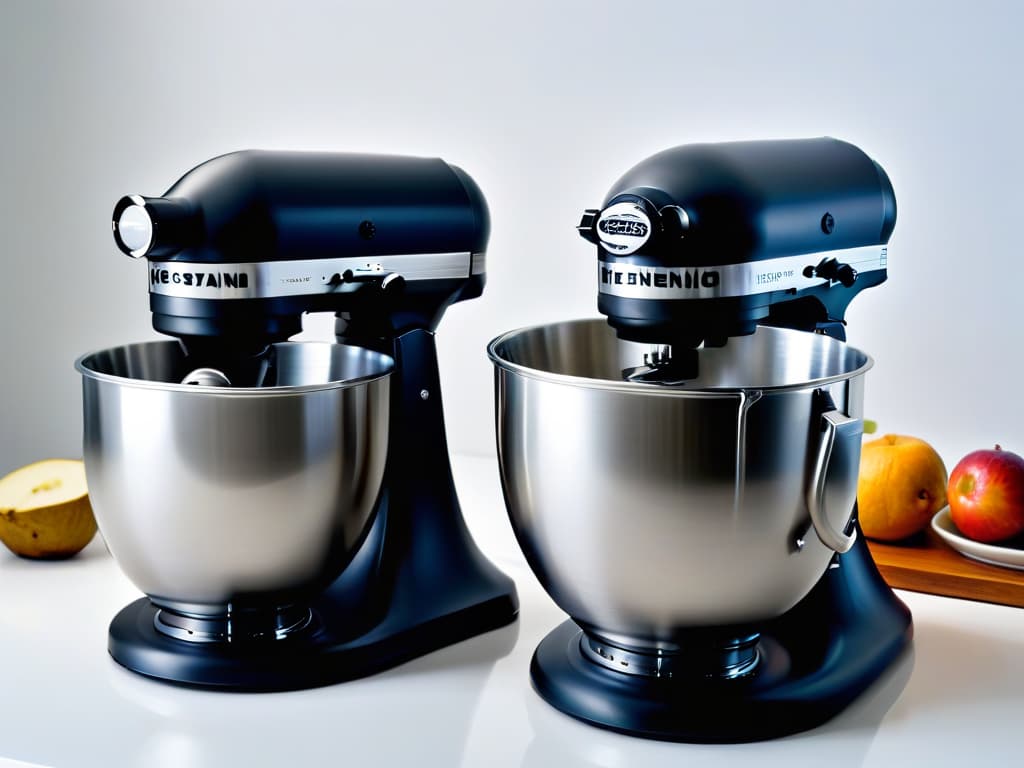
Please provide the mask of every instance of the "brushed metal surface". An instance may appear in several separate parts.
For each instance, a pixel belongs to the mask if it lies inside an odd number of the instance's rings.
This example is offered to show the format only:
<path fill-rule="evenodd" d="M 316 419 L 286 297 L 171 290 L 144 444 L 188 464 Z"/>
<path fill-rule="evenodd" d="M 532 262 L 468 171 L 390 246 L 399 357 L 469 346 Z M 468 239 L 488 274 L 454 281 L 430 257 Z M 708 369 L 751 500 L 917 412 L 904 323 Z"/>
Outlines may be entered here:
<path fill-rule="evenodd" d="M 729 625 L 754 625 L 784 613 L 809 592 L 825 570 L 834 552 L 813 534 L 806 503 L 822 433 L 820 408 L 814 406 L 814 389 L 827 389 L 842 414 L 862 419 L 863 376 L 872 363 L 868 356 L 834 339 L 796 331 L 760 327 L 754 335 L 731 339 L 725 347 L 699 350 L 699 377 L 680 387 L 622 381 L 621 371 L 642 361 L 648 346 L 620 341 L 602 319 L 559 323 L 514 331 L 492 341 L 488 350 L 495 367 L 497 436 L 500 474 L 510 519 L 527 560 L 552 598 L 584 628 L 596 628 L 603 637 L 671 646 L 689 629 Z M 856 479 L 841 471 L 827 478 L 829 497 L 850 500 L 841 521 L 850 519 Z"/>
<path fill-rule="evenodd" d="M 197 615 L 225 613 L 227 606 L 283 605 L 310 595 L 341 573 L 371 522 L 383 475 L 387 445 L 391 358 L 362 348 L 328 343 L 286 343 L 275 345 L 276 386 L 263 388 L 225 388 L 177 383 L 191 368 L 177 341 L 133 344 L 85 355 L 75 365 L 83 377 L 84 457 L 91 501 L 104 539 L 128 579 L 157 602 L 184 605 Z"/>

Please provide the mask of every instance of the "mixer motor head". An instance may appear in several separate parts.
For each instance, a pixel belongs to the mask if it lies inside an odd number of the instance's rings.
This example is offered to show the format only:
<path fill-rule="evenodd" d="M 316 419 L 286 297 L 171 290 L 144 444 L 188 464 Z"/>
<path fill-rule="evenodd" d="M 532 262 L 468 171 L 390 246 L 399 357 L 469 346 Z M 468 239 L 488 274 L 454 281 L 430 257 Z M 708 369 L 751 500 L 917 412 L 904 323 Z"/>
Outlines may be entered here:
<path fill-rule="evenodd" d="M 674 360 L 682 379 L 694 359 L 688 352 L 701 345 L 720 346 L 731 336 L 751 334 L 758 323 L 815 331 L 844 340 L 845 308 L 858 292 L 886 280 L 887 243 L 895 225 L 896 205 L 892 186 L 884 170 L 856 146 L 831 138 L 685 145 L 658 153 L 629 170 L 611 189 L 601 209 L 586 210 L 578 227 L 581 235 L 598 246 L 598 307 L 622 339 L 657 345 L 633 374 L 641 376 Z"/>
<path fill-rule="evenodd" d="M 118 247 L 133 258 L 147 258 L 153 328 L 182 340 L 199 366 L 245 368 L 227 378 L 250 378 L 265 367 L 264 349 L 301 331 L 301 314 L 316 311 L 341 312 L 363 340 L 390 338 L 412 328 L 434 329 L 448 304 L 481 295 L 485 278 L 485 252 L 490 220 L 482 192 L 466 173 L 440 159 L 339 153 L 246 151 L 218 156 L 190 170 L 161 197 L 125 196 L 114 207 L 112 229 Z"/>

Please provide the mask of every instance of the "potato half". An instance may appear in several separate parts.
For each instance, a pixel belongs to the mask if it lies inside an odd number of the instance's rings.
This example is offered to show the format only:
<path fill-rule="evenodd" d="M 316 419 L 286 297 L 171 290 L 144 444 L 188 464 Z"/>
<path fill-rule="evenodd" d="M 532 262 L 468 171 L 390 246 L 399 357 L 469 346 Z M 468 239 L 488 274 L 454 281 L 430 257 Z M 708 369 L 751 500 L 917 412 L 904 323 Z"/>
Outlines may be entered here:
<path fill-rule="evenodd" d="M 97 528 L 89 500 L 83 462 L 75 460 L 45 460 L 23 467 L 0 479 L 0 540 L 15 554 L 28 558 L 51 559 L 67 558 L 77 553 L 88 544 L 96 533 Z"/>

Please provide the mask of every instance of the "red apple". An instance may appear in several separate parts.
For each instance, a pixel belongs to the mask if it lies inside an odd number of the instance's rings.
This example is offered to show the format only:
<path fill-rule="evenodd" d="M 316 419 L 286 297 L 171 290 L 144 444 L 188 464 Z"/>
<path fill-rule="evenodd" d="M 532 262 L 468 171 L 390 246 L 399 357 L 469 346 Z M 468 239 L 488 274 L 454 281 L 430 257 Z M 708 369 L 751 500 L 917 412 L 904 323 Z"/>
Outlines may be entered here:
<path fill-rule="evenodd" d="M 995 542 L 1014 536 L 1024 531 L 1024 458 L 1012 452 L 1002 450 L 997 444 L 994 450 L 979 450 L 966 455 L 956 466 L 950 475 L 947 495 L 953 522 L 964 535 L 979 542 Z"/>

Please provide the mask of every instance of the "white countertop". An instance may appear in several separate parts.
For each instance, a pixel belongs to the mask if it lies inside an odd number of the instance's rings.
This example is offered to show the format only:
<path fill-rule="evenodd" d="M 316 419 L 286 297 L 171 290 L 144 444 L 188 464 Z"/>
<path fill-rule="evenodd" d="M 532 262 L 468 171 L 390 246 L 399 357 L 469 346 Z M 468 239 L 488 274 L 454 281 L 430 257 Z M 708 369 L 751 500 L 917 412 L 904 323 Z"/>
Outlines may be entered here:
<path fill-rule="evenodd" d="M 1019 752 L 1024 712 L 1024 610 L 901 591 L 915 618 L 914 649 L 847 710 L 819 729 L 770 742 L 723 746 L 669 744 L 626 737 L 581 724 L 547 706 L 530 688 L 528 666 L 534 647 L 564 616 L 544 593 L 523 560 L 506 519 L 494 460 L 455 456 L 454 472 L 466 518 L 481 548 L 518 583 L 521 617 L 515 624 L 428 655 L 371 678 L 308 691 L 270 694 L 231 694 L 200 691 L 153 682 L 120 668 L 106 653 L 107 623 L 122 606 L 139 596 L 108 555 L 99 537 L 77 557 L 63 562 L 31 562 L 0 550 L 0 765 L 40 764 L 49 766 L 136 765 L 199 768 L 230 765 L 520 766 L 801 765 L 954 766 L 1011 764 Z"/>

